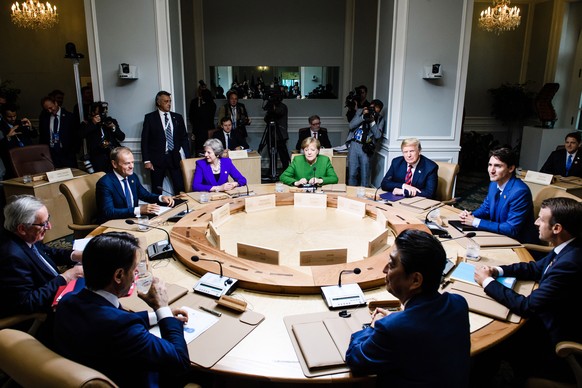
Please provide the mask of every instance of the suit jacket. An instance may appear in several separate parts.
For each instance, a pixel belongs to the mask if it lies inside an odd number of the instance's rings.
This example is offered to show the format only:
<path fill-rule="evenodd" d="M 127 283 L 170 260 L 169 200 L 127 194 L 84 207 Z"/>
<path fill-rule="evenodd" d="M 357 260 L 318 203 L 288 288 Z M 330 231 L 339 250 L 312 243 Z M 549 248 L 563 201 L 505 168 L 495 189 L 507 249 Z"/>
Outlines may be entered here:
<path fill-rule="evenodd" d="M 184 338 L 182 323 L 173 317 L 165 318 L 158 322 L 162 337 L 161 339 L 148 332 L 150 327 L 147 312 L 133 313 L 115 307 L 103 297 L 86 288 L 77 294 L 64 296 L 59 303 L 55 318 L 55 339 L 63 355 L 75 361 L 95 369 L 105 374 L 121 387 L 159 387 L 159 372 L 176 375 L 187 371 L 190 366 L 188 350 Z"/>
<path fill-rule="evenodd" d="M 18 314 L 28 314 L 38 312 L 50 312 L 52 302 L 59 286 L 66 284 L 66 280 L 61 276 L 55 276 L 37 256 L 24 240 L 12 233 L 5 231 L 0 244 L 0 292 L 2 296 L 0 300 L 0 316 L 8 316 Z M 64 265 L 73 264 L 70 258 L 72 250 L 65 250 L 49 248 L 40 242 L 35 244 L 40 253 L 53 268 L 57 270 L 56 265 Z"/>
<path fill-rule="evenodd" d="M 249 121 L 249 115 L 245 105 L 243 103 L 237 102 L 236 107 L 237 116 L 235 120 L 238 122 L 233 123 L 233 132 L 238 133 L 241 138 L 246 138 L 248 135 L 246 128 L 247 124 Z M 227 116 L 231 118 L 231 106 L 228 101 L 219 107 L 217 115 L 217 123 L 220 124 L 222 118 Z"/>
<path fill-rule="evenodd" d="M 421 191 L 420 196 L 428 198 L 434 198 L 438 184 L 438 166 L 436 163 L 422 155 L 420 155 L 419 161 L 415 169 L 412 179 L 412 185 Z M 405 181 L 408 165 L 403 156 L 393 158 L 389 169 L 382 181 L 381 188 L 386 191 L 392 191 L 396 188 L 401 188 Z"/>
<path fill-rule="evenodd" d="M 346 362 L 355 373 L 378 374 L 378 387 L 467 387 L 469 381 L 470 359 L 470 336 L 468 306 L 464 298 L 454 294 L 434 292 L 428 295 L 418 295 L 409 300 L 404 311 L 395 312 L 375 322 L 375 328 L 369 327 L 353 334 L 346 355 Z"/>
<path fill-rule="evenodd" d="M 134 174 L 128 177 L 128 182 L 133 198 L 133 207 L 127 207 L 126 198 L 121 184 L 114 172 L 109 172 L 98 180 L 96 187 L 96 196 L 98 216 L 98 222 L 102 223 L 112 219 L 119 219 L 135 217 L 134 208 L 139 206 L 139 200 L 149 203 L 158 203 L 159 196 L 148 191 L 142 186 L 137 175 Z"/>
<path fill-rule="evenodd" d="M 474 216 L 481 219 L 478 229 L 492 232 L 509 236 L 523 243 L 535 243 L 539 241 L 537 229 L 534 224 L 535 218 L 533 212 L 533 204 L 531 192 L 527 185 L 513 175 L 507 183 L 503 192 L 499 200 L 499 207 L 494 199 L 497 192 L 497 183 L 491 182 L 489 186 L 488 194 L 483 203 L 478 209 L 473 212 Z M 498 210 L 495 212 L 496 206 Z"/>
<path fill-rule="evenodd" d="M 62 107 L 60 108 L 59 129 L 59 138 L 62 148 L 51 148 L 51 154 L 55 167 L 70 167 L 77 168 L 76 157 L 76 153 L 80 145 L 80 138 L 78 128 L 79 123 L 75 121 L 73 113 L 67 111 Z M 39 118 L 39 143 L 42 144 L 50 145 L 51 136 L 50 133 L 50 122 L 51 114 L 43 110 Z"/>
<path fill-rule="evenodd" d="M 323 179 L 323 185 L 330 184 L 334 184 L 338 182 L 338 178 L 333 167 L 329 157 L 322 155 L 318 155 L 315 163 L 311 165 L 308 163 L 304 155 L 298 155 L 293 158 L 291 163 L 283 173 L 281 174 L 280 179 L 283 183 L 290 186 L 302 178 L 309 180 L 315 176 L 316 178 Z"/>
<path fill-rule="evenodd" d="M 228 150 L 234 150 L 238 147 L 242 147 L 245 149 L 249 149 L 249 144 L 238 134 L 232 131 L 231 130 L 230 137 L 229 146 Z M 220 140 L 224 148 L 226 149 L 226 137 L 224 132 L 221 128 L 214 133 L 213 138 Z"/>
<path fill-rule="evenodd" d="M 582 241 L 575 239 L 566 246 L 555 258 L 554 262 L 548 267 L 553 258 L 551 254 L 538 261 L 523 262 L 502 266 L 504 276 L 514 277 L 524 280 L 534 280 L 539 283 L 539 287 L 533 290 L 529 296 L 523 296 L 495 281 L 492 282 L 485 287 L 485 292 L 490 296 L 507 307 L 513 312 L 525 318 L 536 316 L 540 319 L 547 330 L 554 345 L 563 340 L 582 342 L 582 320 L 579 313 L 580 296 L 582 292 Z"/>
<path fill-rule="evenodd" d="M 560 149 L 552 152 L 542 167 L 540 171 L 544 173 L 563 176 L 573 176 L 582 177 L 582 159 L 581 157 L 582 151 L 579 150 L 576 154 L 575 158 L 573 159 L 571 167 L 568 173 L 566 173 L 566 167 L 567 151 L 564 149 Z"/>
<path fill-rule="evenodd" d="M 214 186 L 222 185 L 228 181 L 229 176 L 231 177 L 242 186 L 247 185 L 247 180 L 236 168 L 233 164 L 231 159 L 227 158 L 221 158 L 221 173 L 218 180 L 216 179 L 208 162 L 204 159 L 198 160 L 196 163 L 196 168 L 194 174 L 192 186 L 193 191 L 209 191 Z"/>
<path fill-rule="evenodd" d="M 328 136 L 327 128 L 320 128 L 318 132 L 318 139 L 321 143 L 321 147 L 328 148 L 332 148 L 332 146 Z M 298 140 L 294 149 L 301 150 L 301 144 L 303 140 L 311 136 L 311 128 L 309 127 L 307 128 L 303 128 L 299 129 L 298 136 Z"/>
<path fill-rule="evenodd" d="M 145 115 L 143 125 L 141 138 L 142 156 L 143 161 L 150 161 L 154 167 L 163 166 L 163 163 L 166 150 L 166 137 L 164 127 L 158 110 Z M 180 153 L 180 149 L 184 149 L 186 159 L 190 157 L 189 143 L 187 130 L 182 115 L 174 112 L 168 112 L 172 120 L 174 149 L 170 152 L 175 166 L 179 166 L 181 158 Z"/>

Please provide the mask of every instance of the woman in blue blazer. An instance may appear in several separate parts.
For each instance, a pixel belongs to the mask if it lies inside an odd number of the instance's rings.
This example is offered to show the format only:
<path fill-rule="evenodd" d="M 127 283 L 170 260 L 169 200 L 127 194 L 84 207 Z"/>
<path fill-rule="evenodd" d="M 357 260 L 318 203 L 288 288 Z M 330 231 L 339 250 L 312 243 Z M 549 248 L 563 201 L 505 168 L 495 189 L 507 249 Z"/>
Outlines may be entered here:
<path fill-rule="evenodd" d="M 209 139 L 204 144 L 204 159 L 197 161 L 192 186 L 193 191 L 204 191 L 217 192 L 231 190 L 239 186 L 245 186 L 247 182 L 246 178 L 239 172 L 233 164 L 231 159 L 221 157 L 224 151 L 222 144 L 218 139 Z M 228 182 L 229 177 L 233 178 L 234 182 Z"/>

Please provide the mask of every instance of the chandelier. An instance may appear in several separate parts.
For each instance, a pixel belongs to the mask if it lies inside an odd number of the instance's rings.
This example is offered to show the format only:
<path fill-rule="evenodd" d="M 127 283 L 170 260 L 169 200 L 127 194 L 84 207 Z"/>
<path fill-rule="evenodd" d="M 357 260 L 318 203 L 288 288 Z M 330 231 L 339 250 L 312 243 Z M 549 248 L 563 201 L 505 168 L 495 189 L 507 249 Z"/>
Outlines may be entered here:
<path fill-rule="evenodd" d="M 12 12 L 11 18 L 13 23 L 19 27 L 30 29 L 45 29 L 53 27 L 54 25 L 58 23 L 58 16 L 56 6 L 51 5 L 49 2 L 41 3 L 40 1 L 28 0 L 21 3 L 16 2 L 11 6 Z"/>
<path fill-rule="evenodd" d="M 520 13 L 520 9 L 515 6 L 510 8 L 510 0 L 493 0 L 493 8 L 489 7 L 481 12 L 479 20 L 479 26 L 483 29 L 489 32 L 494 32 L 498 35 L 506 31 L 510 31 L 516 28 L 520 25 L 521 18 Z"/>

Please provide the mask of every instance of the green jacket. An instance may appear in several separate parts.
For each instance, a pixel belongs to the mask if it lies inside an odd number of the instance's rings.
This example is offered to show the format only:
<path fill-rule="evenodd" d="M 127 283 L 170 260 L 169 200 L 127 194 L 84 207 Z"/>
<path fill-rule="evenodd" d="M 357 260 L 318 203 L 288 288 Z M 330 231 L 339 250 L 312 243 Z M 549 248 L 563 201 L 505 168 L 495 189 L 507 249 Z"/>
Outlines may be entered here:
<path fill-rule="evenodd" d="M 323 179 L 323 185 L 330 184 L 334 184 L 338 182 L 338 178 L 333 168 L 330 158 L 324 155 L 318 155 L 314 164 L 310 165 L 307 161 L 304 155 L 297 155 L 292 161 L 285 171 L 280 175 L 280 181 L 290 186 L 302 178 L 309 180 L 315 176 L 316 178 Z M 313 170 L 314 166 L 316 168 L 315 173 Z"/>

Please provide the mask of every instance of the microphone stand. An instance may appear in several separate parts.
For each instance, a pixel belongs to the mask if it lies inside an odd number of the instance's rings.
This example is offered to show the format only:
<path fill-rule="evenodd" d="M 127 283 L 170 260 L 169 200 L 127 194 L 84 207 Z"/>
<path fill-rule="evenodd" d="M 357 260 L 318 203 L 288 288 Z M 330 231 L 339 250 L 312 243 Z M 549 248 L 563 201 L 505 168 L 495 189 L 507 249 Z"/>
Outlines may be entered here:
<path fill-rule="evenodd" d="M 161 240 L 148 246 L 147 249 L 147 253 L 150 260 L 157 260 L 169 258 L 173 257 L 174 250 L 171 244 L 170 240 L 170 236 L 168 232 L 164 229 L 159 227 L 146 224 L 138 223 L 131 219 L 126 219 L 125 223 L 129 225 L 136 225 L 155 229 L 163 231 L 167 236 L 167 240 Z M 161 245 L 163 247 L 160 249 Z"/>

